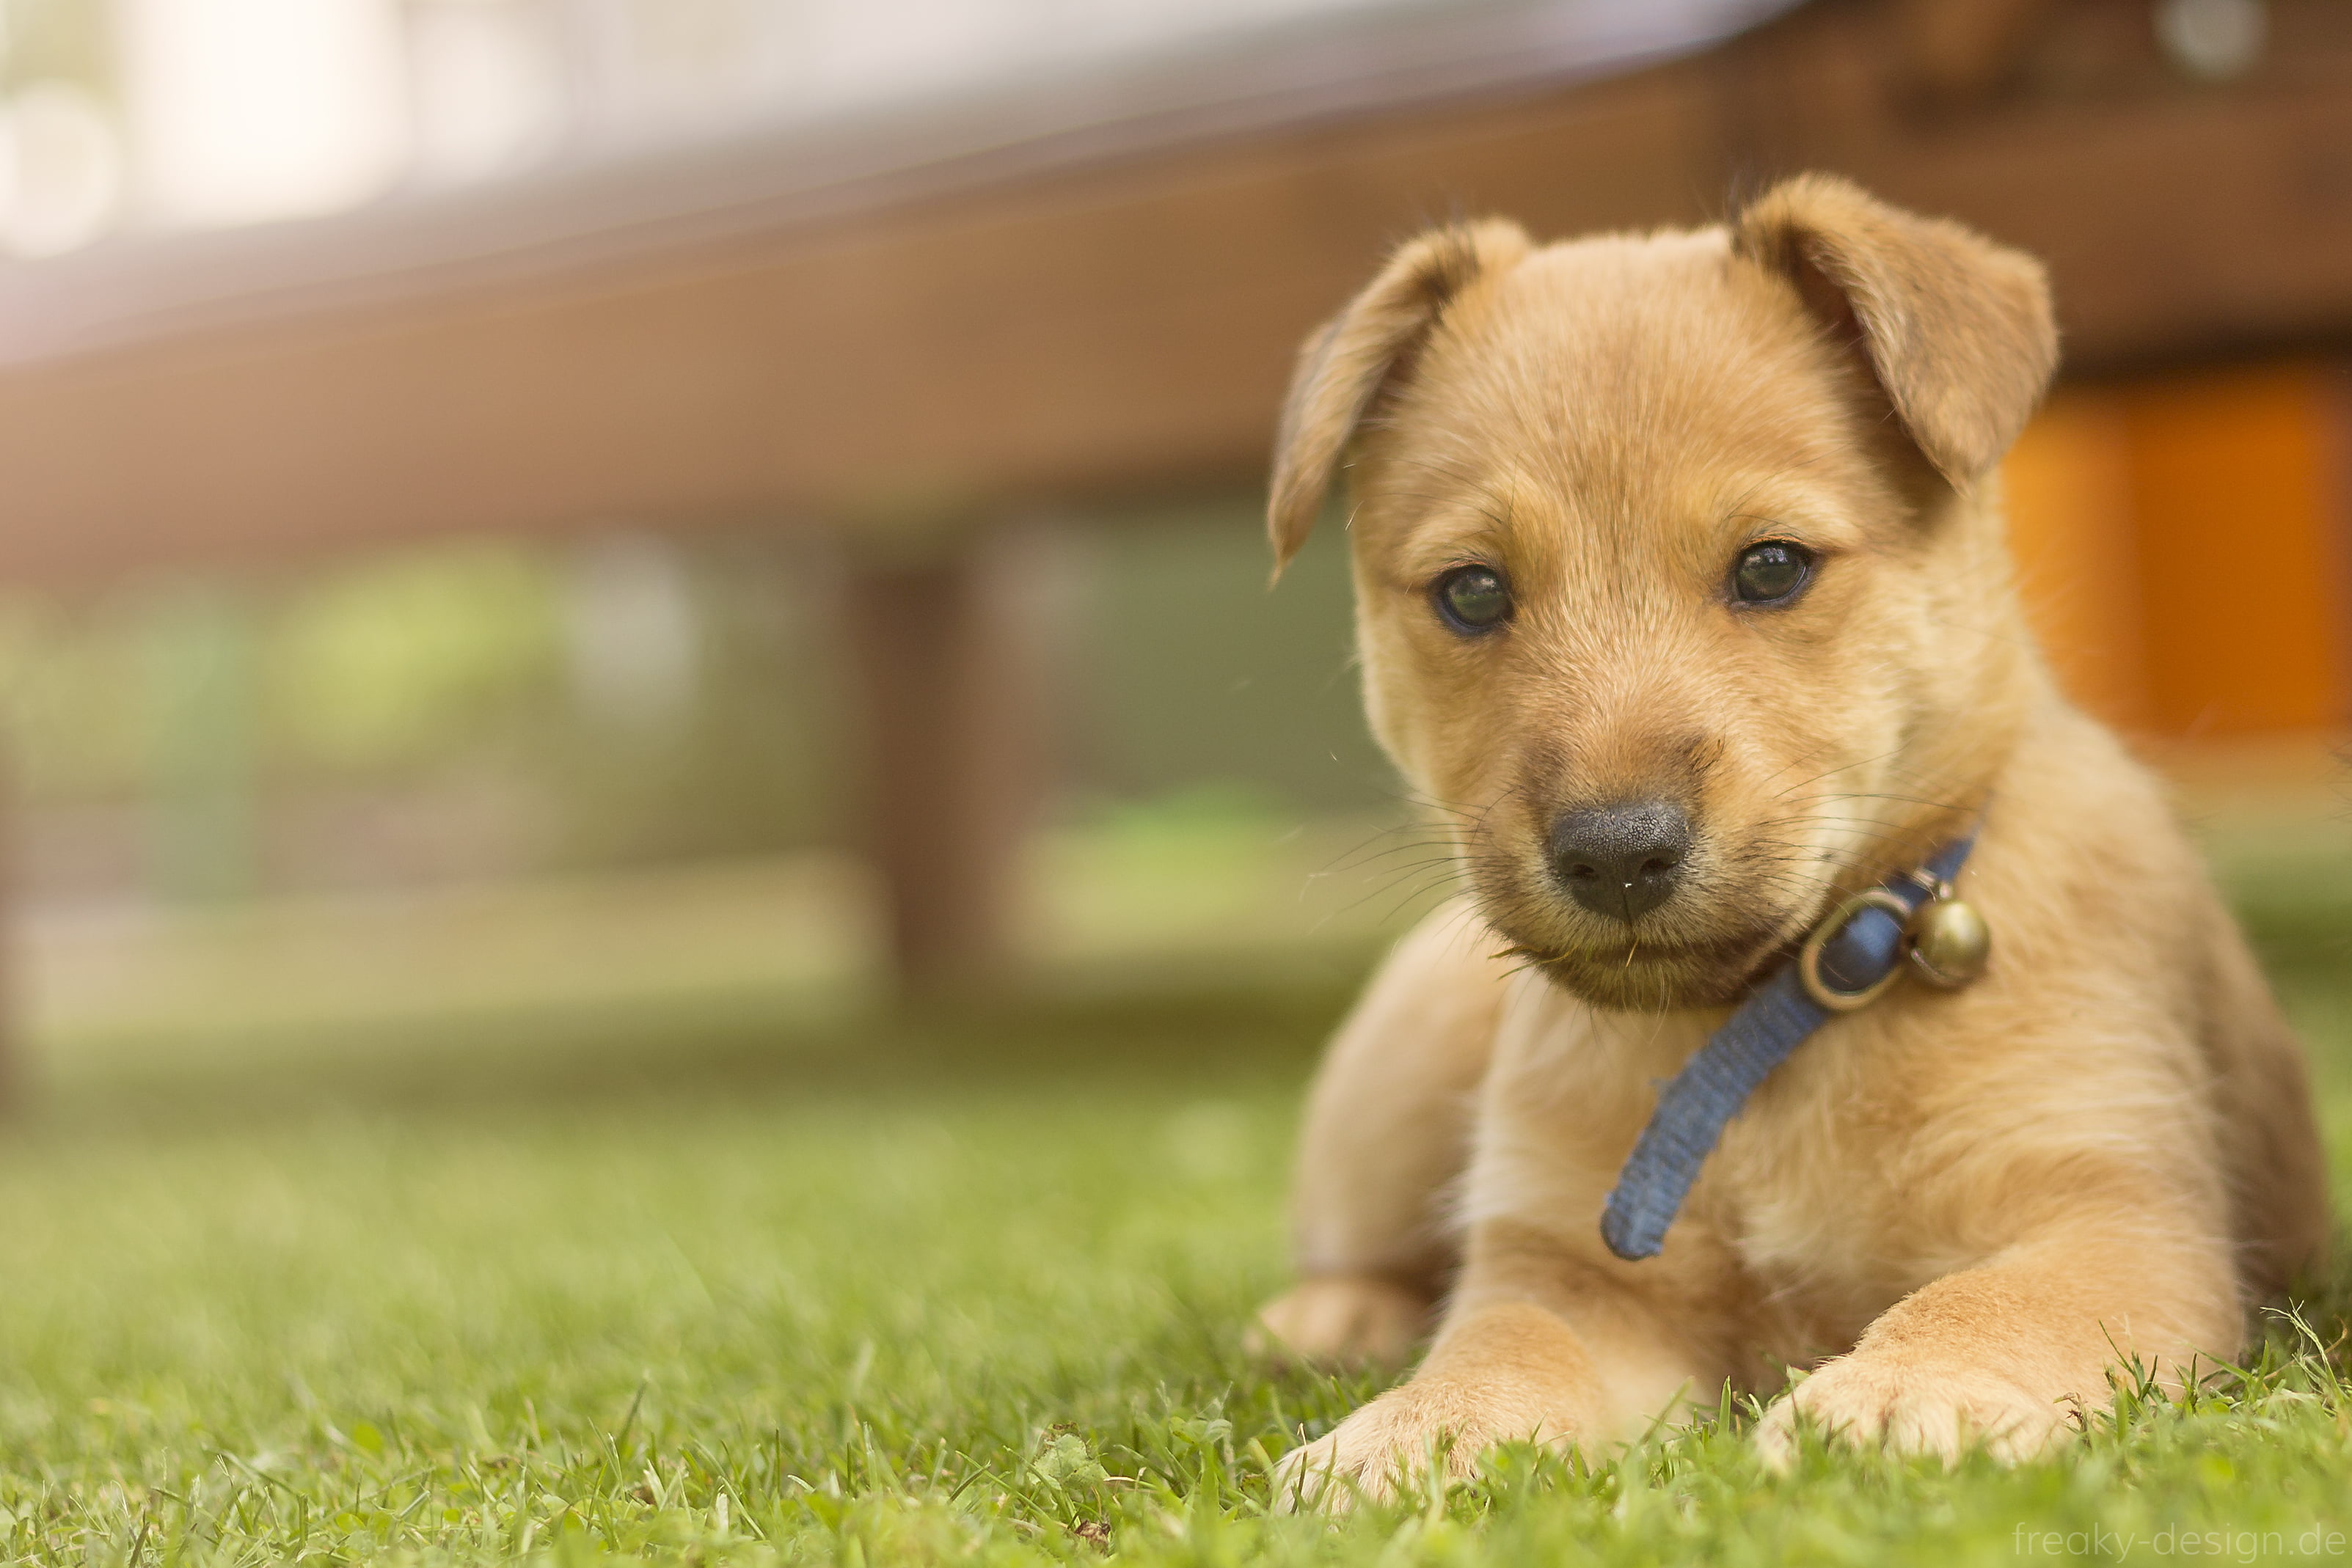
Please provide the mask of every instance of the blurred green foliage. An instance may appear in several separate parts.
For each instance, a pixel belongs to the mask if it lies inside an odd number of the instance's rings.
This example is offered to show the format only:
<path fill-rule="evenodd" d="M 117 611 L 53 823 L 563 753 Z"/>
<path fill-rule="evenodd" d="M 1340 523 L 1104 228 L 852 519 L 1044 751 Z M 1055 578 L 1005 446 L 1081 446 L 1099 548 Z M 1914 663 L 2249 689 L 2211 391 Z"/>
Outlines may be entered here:
<path fill-rule="evenodd" d="M 475 539 L 243 580 L 163 580 L 82 600 L 19 596 L 0 605 L 0 676 L 21 789 L 35 806 L 99 801 L 152 809 L 155 880 L 170 890 L 234 891 L 240 880 L 226 863 L 275 809 L 322 793 L 417 800 L 488 782 L 531 805 L 527 870 L 570 870 L 784 851 L 835 840 L 856 781 L 829 594 L 838 569 L 814 547 L 776 537 L 716 534 L 662 544 L 690 608 L 692 669 L 672 710 L 618 716 L 583 688 L 580 649 L 586 546 Z M 1384 801 L 1391 790 L 1357 710 L 1344 534 L 1328 528 L 1273 591 L 1255 507 L 1241 501 L 1144 512 L 1057 541 L 1077 586 L 1064 608 L 1063 666 L 1052 674 L 1066 819 L 1158 811 L 1280 822 Z"/>
<path fill-rule="evenodd" d="M 561 672 L 561 583 L 545 555 L 509 543 L 471 543 L 335 571 L 299 585 L 274 609 L 266 664 L 272 738 L 288 763 L 363 774 L 427 766 L 481 740 L 485 730 L 557 693 Z"/>
<path fill-rule="evenodd" d="M 137 789 L 147 752 L 142 714 L 146 606 L 128 595 L 79 603 L 18 595 L 0 603 L 0 692 L 6 698 L 12 760 L 19 789 L 35 802 L 113 798 Z"/>
<path fill-rule="evenodd" d="M 701 853 L 753 852 L 803 845 L 825 834 L 833 761 L 824 713 L 831 672 L 810 647 L 812 629 L 789 554 L 722 539 L 687 551 L 684 564 L 700 641 L 687 699 L 656 728 L 616 726 L 579 698 L 565 657 L 568 559 L 563 550 L 494 540 L 436 548 L 268 580 L 163 582 L 83 601 L 20 598 L 0 607 L 0 674 L 20 790 L 35 807 L 90 801 L 170 806 L 202 779 L 241 767 L 260 811 L 316 792 L 425 793 L 488 777 L 533 800 L 551 827 L 536 840 L 552 869 Z"/>
<path fill-rule="evenodd" d="M 1277 811 L 1350 810 L 1389 800 L 1395 787 L 1360 716 L 1351 635 L 1351 587 L 1344 527 L 1333 516 L 1271 590 L 1262 518 L 1254 503 L 1156 512 L 1133 519 L 1139 526 L 1100 534 L 1084 634 L 1087 656 L 1074 768 L 1080 788 L 1113 802 L 1174 795 L 1196 800 L 1195 787 L 1213 779 L 1227 800 L 1249 792 Z"/>

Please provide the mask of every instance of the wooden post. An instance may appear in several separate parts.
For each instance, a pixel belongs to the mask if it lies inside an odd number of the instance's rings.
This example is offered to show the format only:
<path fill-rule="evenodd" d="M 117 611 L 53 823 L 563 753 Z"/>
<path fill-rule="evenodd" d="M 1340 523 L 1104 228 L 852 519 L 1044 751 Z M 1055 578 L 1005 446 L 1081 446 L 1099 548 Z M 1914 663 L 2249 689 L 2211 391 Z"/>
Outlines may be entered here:
<path fill-rule="evenodd" d="M 982 989 L 1002 977 L 1012 956 L 1020 859 L 1050 771 L 1044 759 L 1042 597 L 1035 590 L 1041 552 L 1016 529 L 959 534 L 929 549 L 854 556 L 841 583 L 841 616 L 852 658 L 866 764 L 856 810 L 858 841 L 883 882 L 896 977 L 906 994 L 924 998 Z"/>

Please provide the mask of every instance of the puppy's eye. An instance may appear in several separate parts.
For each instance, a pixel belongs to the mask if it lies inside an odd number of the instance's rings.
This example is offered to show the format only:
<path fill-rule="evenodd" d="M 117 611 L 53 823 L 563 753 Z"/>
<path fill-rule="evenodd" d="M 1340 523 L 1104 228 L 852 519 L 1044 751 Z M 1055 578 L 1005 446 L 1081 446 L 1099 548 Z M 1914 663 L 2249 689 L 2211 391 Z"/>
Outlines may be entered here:
<path fill-rule="evenodd" d="M 1433 597 L 1441 616 L 1457 631 L 1470 635 L 1486 632 L 1508 619 L 1513 608 L 1508 590 L 1498 571 L 1485 566 L 1465 566 L 1447 572 L 1434 585 Z"/>
<path fill-rule="evenodd" d="M 1805 586 L 1811 575 L 1814 558 L 1799 546 L 1779 541 L 1767 541 L 1749 546 L 1740 556 L 1732 573 L 1734 591 L 1741 601 L 1757 604 L 1772 604 L 1788 601 Z"/>

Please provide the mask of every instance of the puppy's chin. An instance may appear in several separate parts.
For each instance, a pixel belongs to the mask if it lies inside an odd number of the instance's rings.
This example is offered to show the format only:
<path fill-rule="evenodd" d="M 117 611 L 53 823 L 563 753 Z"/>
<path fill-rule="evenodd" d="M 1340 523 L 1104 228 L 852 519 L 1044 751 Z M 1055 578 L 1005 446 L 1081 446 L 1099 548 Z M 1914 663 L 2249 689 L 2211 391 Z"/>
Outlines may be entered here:
<path fill-rule="evenodd" d="M 1702 945 L 1646 944 L 1633 939 L 1615 947 L 1541 954 L 1537 965 L 1553 982 L 1592 1006 L 1612 1010 L 1656 1012 L 1735 1006 L 1745 998 L 1791 950 L 1789 942 L 1775 929 L 1763 928 Z"/>

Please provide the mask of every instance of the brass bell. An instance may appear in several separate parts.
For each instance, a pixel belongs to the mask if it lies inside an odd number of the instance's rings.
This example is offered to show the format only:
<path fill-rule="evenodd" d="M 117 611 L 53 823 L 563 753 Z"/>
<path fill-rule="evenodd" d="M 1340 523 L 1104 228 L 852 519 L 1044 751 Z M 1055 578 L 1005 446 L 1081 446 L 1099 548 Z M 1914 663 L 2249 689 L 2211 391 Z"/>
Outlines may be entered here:
<path fill-rule="evenodd" d="M 1958 989 L 1981 976 L 1990 961 L 1990 930 L 1982 916 L 1966 901 L 1948 895 L 1933 898 L 1920 906 L 1907 925 L 1911 962 L 1921 978 L 1940 989 Z"/>

